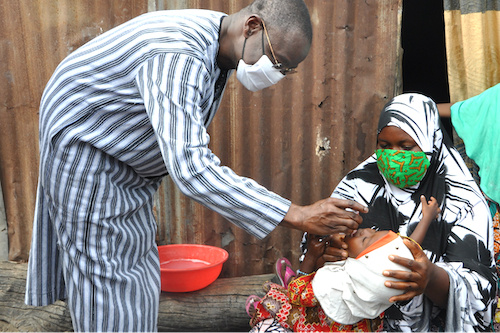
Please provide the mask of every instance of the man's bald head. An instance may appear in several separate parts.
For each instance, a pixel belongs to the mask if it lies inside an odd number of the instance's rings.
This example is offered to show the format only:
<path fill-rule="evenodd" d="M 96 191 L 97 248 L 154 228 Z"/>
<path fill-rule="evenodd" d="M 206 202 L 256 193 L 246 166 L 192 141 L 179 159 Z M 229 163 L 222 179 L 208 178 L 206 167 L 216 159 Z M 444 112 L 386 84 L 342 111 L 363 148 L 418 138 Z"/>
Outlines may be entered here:
<path fill-rule="evenodd" d="M 265 23 L 267 28 L 273 35 L 277 35 L 281 38 L 290 40 L 294 38 L 301 39 L 308 51 L 312 42 L 312 26 L 308 9 L 303 0 L 255 0 L 248 6 L 241 11 L 250 14 L 256 14 L 260 16 Z"/>
<path fill-rule="evenodd" d="M 217 61 L 223 69 L 236 68 L 237 63 L 243 56 L 242 50 L 246 40 L 258 33 L 263 33 L 264 23 L 268 32 L 269 42 L 273 47 L 277 60 L 288 68 L 294 68 L 305 59 L 310 49 L 312 41 L 312 26 L 308 9 L 303 0 L 254 0 L 250 5 L 227 17 L 223 21 L 221 27 L 219 52 Z M 261 38 L 267 38 L 262 36 L 247 43 L 246 60 L 249 64 L 253 64 L 259 59 L 263 52 Z M 266 51 L 271 60 L 270 46 L 265 45 Z"/>

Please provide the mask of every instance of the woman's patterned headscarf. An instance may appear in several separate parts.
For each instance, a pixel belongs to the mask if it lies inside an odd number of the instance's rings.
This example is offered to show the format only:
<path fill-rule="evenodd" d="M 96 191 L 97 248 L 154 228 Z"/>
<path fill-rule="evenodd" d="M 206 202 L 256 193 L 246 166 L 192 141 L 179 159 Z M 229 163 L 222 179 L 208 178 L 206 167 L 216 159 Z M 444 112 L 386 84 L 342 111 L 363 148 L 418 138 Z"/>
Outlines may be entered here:
<path fill-rule="evenodd" d="M 400 128 L 412 137 L 422 150 L 430 155 L 434 150 L 433 148 L 442 146 L 443 134 L 439 125 L 439 116 L 436 105 L 432 100 L 422 95 L 416 94 L 404 94 L 396 97 L 389 102 L 384 108 L 380 116 L 377 133 L 377 136 L 383 128 L 387 126 L 394 126 Z"/>

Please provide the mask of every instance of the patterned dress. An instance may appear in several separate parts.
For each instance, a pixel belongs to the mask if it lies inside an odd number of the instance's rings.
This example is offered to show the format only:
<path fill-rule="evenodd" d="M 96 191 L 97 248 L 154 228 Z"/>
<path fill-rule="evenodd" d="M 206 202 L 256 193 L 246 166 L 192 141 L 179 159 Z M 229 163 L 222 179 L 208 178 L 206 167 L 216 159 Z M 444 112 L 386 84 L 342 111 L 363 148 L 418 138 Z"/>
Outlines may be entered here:
<path fill-rule="evenodd" d="M 310 332 L 382 332 L 382 314 L 377 318 L 371 320 L 366 319 L 352 325 L 343 325 L 333 321 L 326 315 L 314 295 L 311 282 L 315 275 L 314 273 L 308 275 L 299 277 L 291 281 L 287 288 L 271 282 L 265 284 L 264 289 L 267 293 L 257 305 L 255 314 L 250 322 L 251 327 L 253 328 L 251 332 L 271 332 L 273 327 L 275 331 Z M 269 325 L 265 326 L 265 320 L 273 319 Z"/>

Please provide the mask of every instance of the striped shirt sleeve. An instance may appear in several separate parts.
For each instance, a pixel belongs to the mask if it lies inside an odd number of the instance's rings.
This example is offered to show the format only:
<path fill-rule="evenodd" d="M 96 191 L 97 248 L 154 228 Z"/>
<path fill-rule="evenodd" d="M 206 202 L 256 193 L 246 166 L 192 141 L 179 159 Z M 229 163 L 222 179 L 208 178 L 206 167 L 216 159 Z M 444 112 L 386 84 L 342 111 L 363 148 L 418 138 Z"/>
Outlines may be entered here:
<path fill-rule="evenodd" d="M 148 60 L 140 69 L 136 78 L 138 88 L 144 100 L 145 107 L 158 140 L 165 163 L 170 176 L 182 193 L 219 213 L 239 227 L 259 238 L 265 238 L 282 220 L 290 207 L 290 201 L 264 188 L 253 180 L 236 175 L 230 168 L 220 165 L 220 160 L 208 149 L 209 137 L 204 126 L 203 111 L 200 105 L 203 95 L 212 91 L 204 88 L 210 84 L 210 75 L 202 61 L 189 55 L 177 53 L 164 53 Z"/>

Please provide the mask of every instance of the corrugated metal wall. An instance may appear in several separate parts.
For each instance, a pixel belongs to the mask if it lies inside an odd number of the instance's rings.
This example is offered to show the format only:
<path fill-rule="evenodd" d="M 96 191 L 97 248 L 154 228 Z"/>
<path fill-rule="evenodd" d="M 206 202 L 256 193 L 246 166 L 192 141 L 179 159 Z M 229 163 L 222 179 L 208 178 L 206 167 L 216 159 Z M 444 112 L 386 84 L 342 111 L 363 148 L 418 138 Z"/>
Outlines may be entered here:
<path fill-rule="evenodd" d="M 2 186 L 7 216 L 9 240 L 9 259 L 14 260 L 27 260 L 29 252 L 38 168 L 38 107 L 44 87 L 59 62 L 68 54 L 87 41 L 107 30 L 129 19 L 147 11 L 148 3 L 144 0 L 116 0 L 112 1 L 90 0 L 81 1 L 63 0 L 11 0 L 0 2 L 0 178 Z"/>
<path fill-rule="evenodd" d="M 388 99 L 400 91 L 400 31 L 402 0 L 307 0 L 314 26 L 314 39 L 310 55 L 298 66 L 299 73 L 288 77 L 275 86 L 258 93 L 247 92 L 233 76 L 230 80 L 220 109 L 209 129 L 211 136 L 210 147 L 221 160 L 241 175 L 253 178 L 265 186 L 298 204 L 306 205 L 328 196 L 345 173 L 369 155 L 375 147 L 375 131 L 379 112 Z M 88 39 L 130 18 L 148 10 L 191 8 L 204 8 L 233 13 L 251 1 L 198 0 L 86 1 L 85 5 L 68 0 L 50 1 L 21 0 L 4 2 L 0 7 L 1 74 L 7 79 L 0 81 L 0 107 L 0 175 L 3 187 L 9 226 L 10 260 L 26 260 L 29 246 L 37 172 L 37 108 L 43 87 L 57 64 L 65 55 Z M 224 247 L 231 254 L 221 276 L 238 276 L 272 272 L 274 262 L 281 256 L 287 256 L 295 263 L 299 253 L 298 244 L 302 233 L 278 227 L 268 238 L 258 241 L 219 216 L 181 195 L 167 177 L 158 194 L 156 205 L 159 227 L 158 244 L 179 243 L 201 243 Z"/>

